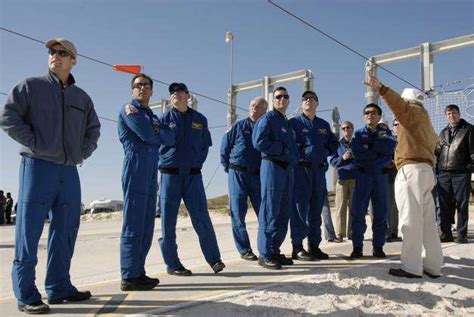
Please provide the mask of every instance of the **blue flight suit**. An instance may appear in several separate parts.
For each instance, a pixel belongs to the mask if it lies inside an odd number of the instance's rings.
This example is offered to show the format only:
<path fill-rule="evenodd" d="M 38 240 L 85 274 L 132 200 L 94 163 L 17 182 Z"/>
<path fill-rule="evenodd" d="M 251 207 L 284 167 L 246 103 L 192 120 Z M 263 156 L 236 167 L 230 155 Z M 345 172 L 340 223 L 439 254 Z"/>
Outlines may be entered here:
<path fill-rule="evenodd" d="M 121 109 L 118 120 L 118 135 L 124 149 L 124 159 L 122 175 L 122 186 L 124 197 L 123 222 L 120 245 L 121 279 L 132 279 L 145 275 L 145 260 L 152 243 L 154 228 L 156 208 L 157 191 L 158 151 L 161 143 L 171 145 L 175 142 L 173 134 L 169 128 L 160 126 L 158 117 L 154 114 L 150 108 L 142 106 L 138 100 L 135 99 Z"/>
<path fill-rule="evenodd" d="M 180 112 L 174 108 L 166 112 L 160 120 L 163 125 L 168 126 L 176 133 L 176 141 L 173 146 L 162 144 L 159 151 L 160 155 L 159 168 L 161 175 L 160 201 L 162 236 L 159 241 L 163 257 L 168 271 L 178 270 L 182 265 L 178 257 L 176 239 L 176 229 L 177 217 L 180 203 L 182 198 L 190 215 L 193 226 L 199 238 L 201 249 L 207 262 L 211 265 L 221 260 L 220 254 L 213 226 L 208 211 L 205 191 L 202 179 L 201 168 L 207 156 L 209 148 L 212 144 L 210 133 L 208 129 L 207 119 L 200 113 L 190 108 L 185 112 Z"/>
<path fill-rule="evenodd" d="M 295 132 L 296 138 L 296 144 L 301 155 L 301 159 L 295 169 L 294 200 L 295 209 L 291 216 L 290 224 L 292 244 L 301 246 L 303 239 L 308 238 L 308 243 L 318 247 L 321 241 L 321 225 L 322 221 L 321 217 L 323 206 L 327 196 L 326 181 L 325 174 L 328 168 L 327 157 L 336 153 L 338 145 L 337 139 L 331 130 L 328 122 L 320 118 L 316 117 L 312 120 L 303 114 L 293 118 L 288 122 Z"/>
<path fill-rule="evenodd" d="M 285 116 L 276 110 L 272 110 L 263 115 L 257 122 L 252 135 L 252 142 L 255 148 L 261 152 L 262 158 L 260 174 L 261 190 L 261 202 L 258 219 L 259 223 L 257 241 L 257 245 L 260 256 L 264 258 L 271 258 L 280 254 L 280 247 L 285 238 L 287 231 L 291 205 L 293 185 L 293 169 L 299 159 L 299 154 L 295 142 L 294 133 L 290 127 Z"/>
<path fill-rule="evenodd" d="M 235 123 L 233 127 L 224 134 L 221 145 L 221 162 L 228 176 L 228 181 L 231 217 L 234 241 L 240 254 L 244 254 L 251 251 L 251 247 L 249 237 L 246 228 L 245 219 L 248 207 L 247 198 L 250 197 L 253 208 L 258 217 L 261 200 L 260 195 L 260 172 L 261 156 L 260 152 L 255 149 L 252 143 L 252 134 L 255 123 L 250 118 L 246 118 Z"/>
<path fill-rule="evenodd" d="M 370 199 L 373 205 L 373 221 L 372 225 L 373 237 L 373 248 L 382 248 L 385 243 L 385 239 L 387 227 L 388 209 L 387 191 L 388 184 L 387 180 L 388 166 L 390 165 L 396 144 L 396 140 L 389 130 L 378 126 L 373 133 L 367 126 L 356 131 L 351 144 L 356 170 L 356 175 L 355 186 L 352 203 L 351 217 L 352 235 L 353 247 L 362 248 L 366 225 L 365 217 Z"/>

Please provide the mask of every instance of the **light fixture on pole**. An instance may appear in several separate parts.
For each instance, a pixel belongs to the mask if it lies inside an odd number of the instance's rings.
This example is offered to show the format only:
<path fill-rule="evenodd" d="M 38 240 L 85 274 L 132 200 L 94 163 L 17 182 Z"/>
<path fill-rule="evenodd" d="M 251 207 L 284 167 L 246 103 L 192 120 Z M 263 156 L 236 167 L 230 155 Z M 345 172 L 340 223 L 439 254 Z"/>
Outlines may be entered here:
<path fill-rule="evenodd" d="M 228 93 L 228 112 L 227 121 L 229 128 L 236 120 L 235 97 L 234 98 L 233 87 L 233 41 L 234 37 L 232 32 L 226 32 L 225 37 L 225 42 L 228 43 L 230 42 L 230 80 L 229 78 L 230 85 Z"/>

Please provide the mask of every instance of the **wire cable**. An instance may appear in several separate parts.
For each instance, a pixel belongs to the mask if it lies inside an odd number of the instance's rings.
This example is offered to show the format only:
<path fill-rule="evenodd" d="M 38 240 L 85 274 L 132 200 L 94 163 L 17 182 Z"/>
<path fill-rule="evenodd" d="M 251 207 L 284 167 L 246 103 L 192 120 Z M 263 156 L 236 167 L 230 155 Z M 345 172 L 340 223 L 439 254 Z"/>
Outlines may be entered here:
<path fill-rule="evenodd" d="M 28 39 L 42 44 L 45 44 L 45 42 L 27 35 L 17 32 L 0 26 L 0 30 Z M 209 96 L 193 91 L 189 91 L 192 93 L 203 98 L 228 106 L 230 104 L 229 103 Z M 113 67 L 113 64 L 108 63 L 92 57 L 86 55 L 80 54 L 76 54 L 81 57 L 89 60 L 109 67 Z M 164 85 L 169 87 L 169 83 L 160 80 L 152 77 L 153 81 Z M 235 106 L 236 109 L 239 109 L 244 111 L 248 111 L 249 110 L 241 107 Z"/>
<path fill-rule="evenodd" d="M 219 160 L 218 159 L 218 163 L 214 171 L 205 188 L 205 190 L 207 190 L 209 186 L 216 174 L 221 164 Z"/>
<path fill-rule="evenodd" d="M 412 87 L 422 91 L 420 88 L 408 81 L 396 74 L 384 67 L 371 61 L 369 58 L 348 46 L 327 33 L 323 31 L 286 9 L 275 3 L 271 0 L 266 0 L 271 4 L 285 13 L 301 22 L 310 28 L 318 32 L 324 36 L 328 38 L 342 46 L 353 53 L 363 58 L 363 59 L 372 63 L 378 67 L 384 70 L 393 76 L 404 82 Z"/>

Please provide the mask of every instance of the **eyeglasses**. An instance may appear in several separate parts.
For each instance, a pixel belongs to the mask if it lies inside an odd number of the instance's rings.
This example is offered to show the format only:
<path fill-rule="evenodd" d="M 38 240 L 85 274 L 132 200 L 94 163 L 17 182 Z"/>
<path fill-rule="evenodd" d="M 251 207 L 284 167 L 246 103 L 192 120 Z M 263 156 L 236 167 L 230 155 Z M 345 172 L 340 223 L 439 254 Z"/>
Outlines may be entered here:
<path fill-rule="evenodd" d="M 63 50 L 58 50 L 50 48 L 48 51 L 49 55 L 52 56 L 53 56 L 57 54 L 61 57 L 67 57 L 72 55 L 67 51 Z"/>
<path fill-rule="evenodd" d="M 374 115 L 378 115 L 378 112 L 376 111 L 365 111 L 364 114 L 366 115 L 370 115 L 370 114 Z"/>
<path fill-rule="evenodd" d="M 314 96 L 306 96 L 308 97 L 304 97 L 303 96 L 302 101 L 308 101 L 312 99 L 316 101 L 317 103 L 318 99 Z"/>
<path fill-rule="evenodd" d="M 289 99 L 289 95 L 287 94 L 284 94 L 280 95 L 274 96 L 275 99 L 279 100 L 283 98 L 287 100 Z"/>
<path fill-rule="evenodd" d="M 137 83 L 133 84 L 132 88 L 135 89 L 143 89 L 141 88 L 147 89 L 151 89 L 151 84 L 149 83 Z"/>
<path fill-rule="evenodd" d="M 345 127 L 341 127 L 342 130 L 349 130 L 352 128 L 347 126 Z"/>
<path fill-rule="evenodd" d="M 188 93 L 186 90 L 180 89 L 176 89 L 172 91 L 171 90 L 170 95 L 176 94 L 174 93 L 179 93 L 183 92 Z"/>

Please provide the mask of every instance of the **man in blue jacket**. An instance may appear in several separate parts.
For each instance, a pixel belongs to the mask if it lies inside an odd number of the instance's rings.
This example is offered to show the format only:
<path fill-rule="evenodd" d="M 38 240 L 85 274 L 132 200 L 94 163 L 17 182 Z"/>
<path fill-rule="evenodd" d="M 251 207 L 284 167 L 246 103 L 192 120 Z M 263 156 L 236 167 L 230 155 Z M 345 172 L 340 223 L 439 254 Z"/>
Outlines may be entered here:
<path fill-rule="evenodd" d="M 289 124 L 296 134 L 296 142 L 301 158 L 295 169 L 294 199 L 295 209 L 291 214 L 290 226 L 293 249 L 292 258 L 304 261 L 313 261 L 319 259 L 329 259 L 328 255 L 319 248 L 321 240 L 321 214 L 326 197 L 326 181 L 325 174 L 327 170 L 327 157 L 335 153 L 338 145 L 336 138 L 332 132 L 328 122 L 316 116 L 316 109 L 319 104 L 318 97 L 314 91 L 305 91 L 302 96 L 302 114 L 290 119 Z M 303 241 L 308 238 L 308 252 L 303 247 Z"/>
<path fill-rule="evenodd" d="M 287 232 L 291 204 L 293 185 L 293 169 L 299 158 L 293 132 L 289 125 L 285 115 L 289 104 L 289 96 L 287 90 L 283 87 L 277 87 L 273 93 L 273 110 L 268 112 L 258 120 L 253 131 L 252 142 L 255 148 L 261 152 L 262 158 L 260 174 L 261 188 L 261 203 L 259 211 L 259 224 L 257 240 L 257 245 L 259 253 L 259 265 L 268 269 L 281 269 L 281 265 L 290 265 L 294 262 L 280 253 L 280 247 L 284 240 Z"/>
<path fill-rule="evenodd" d="M 169 128 L 164 126 L 160 126 L 158 118 L 149 107 L 149 102 L 153 92 L 153 80 L 148 76 L 141 73 L 134 76 L 131 83 L 133 100 L 121 109 L 118 121 L 118 135 L 124 149 L 124 160 L 122 176 L 122 186 L 124 194 L 124 201 L 123 222 L 120 246 L 121 274 L 122 280 L 120 288 L 124 291 L 151 290 L 159 283 L 159 279 L 148 277 L 145 272 L 145 261 L 152 243 L 154 228 L 158 185 L 157 181 L 158 163 L 158 152 L 160 144 L 173 145 L 174 138 Z"/>
<path fill-rule="evenodd" d="M 348 121 L 344 121 L 341 125 L 341 129 L 343 133 L 343 137 L 339 140 L 339 146 L 335 155 L 331 157 L 330 163 L 336 170 L 336 175 L 337 179 L 335 192 L 336 192 L 335 202 L 336 212 L 336 242 L 343 242 L 343 238 L 347 236 L 348 238 L 352 238 L 351 219 L 350 215 L 354 189 L 355 189 L 355 178 L 356 170 L 351 148 L 352 139 L 354 128 L 352 122 Z"/>
<path fill-rule="evenodd" d="M 386 257 L 383 249 L 387 228 L 388 207 L 387 194 L 387 179 L 388 167 L 391 162 L 396 144 L 396 140 L 392 135 L 389 129 L 384 126 L 378 124 L 381 118 L 382 112 L 381 108 L 376 104 L 371 103 L 365 106 L 364 111 L 364 118 L 367 126 L 356 131 L 351 146 L 357 170 L 355 187 L 351 213 L 352 221 L 352 234 L 353 250 L 351 254 L 351 258 L 359 258 L 363 256 L 363 242 L 366 225 L 365 217 L 368 205 L 370 199 L 373 205 L 373 218 L 372 222 L 373 242 L 373 256 L 381 258 Z"/>
<path fill-rule="evenodd" d="M 249 197 L 254 210 L 258 217 L 261 200 L 260 195 L 260 174 L 261 154 L 256 150 L 252 144 L 252 134 L 255 124 L 260 117 L 266 112 L 268 105 L 267 101 L 262 97 L 257 97 L 250 102 L 249 111 L 249 117 L 239 121 L 228 131 L 224 135 L 221 146 L 221 162 L 226 173 L 228 173 L 228 181 L 230 205 L 231 217 L 234 241 L 242 259 L 252 261 L 257 260 L 257 256 L 252 251 L 248 234 L 246 228 L 245 219 L 248 207 L 247 200 Z"/>
<path fill-rule="evenodd" d="M 221 259 L 216 237 L 207 207 L 206 196 L 202 179 L 201 168 L 207 156 L 209 148 L 212 144 L 211 138 L 206 118 L 198 112 L 188 107 L 189 91 L 184 83 L 173 83 L 168 87 L 173 107 L 165 113 L 161 119 L 161 124 L 170 128 L 175 134 L 176 139 L 174 145 L 161 144 L 159 152 L 160 156 L 159 165 L 161 176 L 160 200 L 162 236 L 159 240 L 163 257 L 166 264 L 168 275 L 188 276 L 193 273 L 184 267 L 178 257 L 176 239 L 176 225 L 178 212 L 181 199 L 183 199 L 192 221 L 193 226 L 199 238 L 200 245 L 205 258 L 215 273 L 222 271 L 225 266 Z"/>
<path fill-rule="evenodd" d="M 7 134 L 21 145 L 20 186 L 16 219 L 15 250 L 12 273 L 13 287 L 19 310 L 31 314 L 47 313 L 50 307 L 42 302 L 40 294 L 35 284 L 35 272 L 38 244 L 48 212 L 50 221 L 48 244 L 48 256 L 45 286 L 49 304 L 87 300 L 92 296 L 89 291 L 82 292 L 72 285 L 69 272 L 80 221 L 81 193 L 79 177 L 76 165 L 80 164 L 91 155 L 96 148 L 100 132 L 100 124 L 91 99 L 83 90 L 76 86 L 74 78 L 70 73 L 77 61 L 77 51 L 72 42 L 62 38 L 47 41 L 49 73 L 45 76 L 26 79 L 16 85 L 8 96 L 0 115 L 0 125 Z"/>

